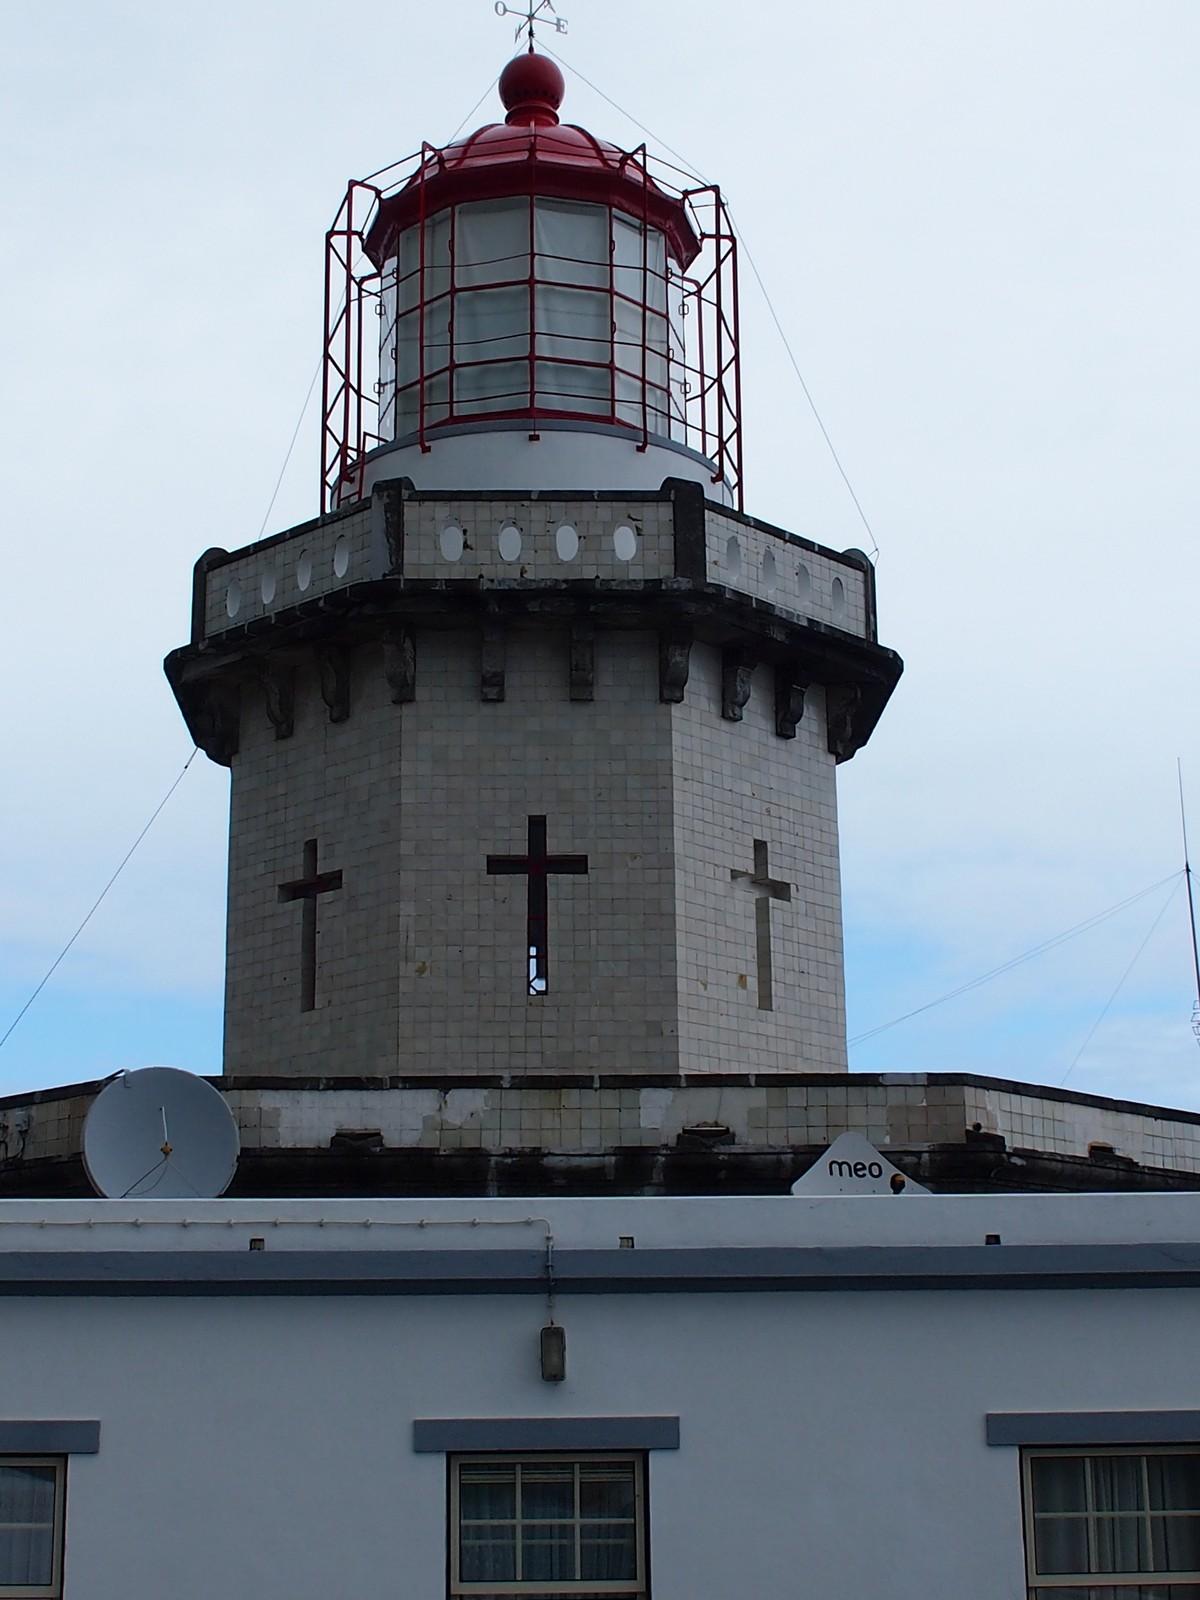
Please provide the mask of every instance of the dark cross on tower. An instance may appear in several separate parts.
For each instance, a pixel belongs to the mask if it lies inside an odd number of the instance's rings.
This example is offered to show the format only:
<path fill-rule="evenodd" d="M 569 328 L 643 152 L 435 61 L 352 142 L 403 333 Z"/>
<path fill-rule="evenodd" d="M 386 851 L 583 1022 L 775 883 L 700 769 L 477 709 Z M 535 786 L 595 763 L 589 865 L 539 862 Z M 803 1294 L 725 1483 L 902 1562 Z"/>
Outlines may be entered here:
<path fill-rule="evenodd" d="M 524 856 L 487 856 L 486 870 L 489 874 L 510 875 L 527 875 L 527 952 L 528 992 L 531 996 L 544 994 L 547 988 L 548 970 L 548 874 L 588 874 L 588 863 L 586 855 L 548 855 L 547 850 L 547 820 L 545 816 L 529 816 L 528 821 L 528 853 Z"/>
<path fill-rule="evenodd" d="M 791 901 L 791 885 L 781 880 L 773 880 L 769 875 L 767 842 L 755 839 L 753 843 L 754 867 L 752 872 L 735 869 L 730 870 L 733 881 L 747 881 L 755 892 L 757 981 L 758 1008 L 768 1010 L 773 1009 L 771 924 L 770 915 L 770 900 Z"/>
<path fill-rule="evenodd" d="M 277 886 L 280 901 L 303 900 L 301 935 L 301 1011 L 315 1010 L 317 954 L 317 896 L 341 889 L 342 885 L 342 870 L 318 872 L 318 840 L 306 840 L 303 849 L 303 877 Z"/>

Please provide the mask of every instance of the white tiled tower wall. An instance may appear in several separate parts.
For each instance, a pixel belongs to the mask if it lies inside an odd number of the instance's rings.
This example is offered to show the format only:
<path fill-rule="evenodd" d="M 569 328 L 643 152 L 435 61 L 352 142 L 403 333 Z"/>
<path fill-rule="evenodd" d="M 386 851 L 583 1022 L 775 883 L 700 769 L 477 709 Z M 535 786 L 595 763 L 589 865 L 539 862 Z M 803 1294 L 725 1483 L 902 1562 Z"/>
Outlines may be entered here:
<path fill-rule="evenodd" d="M 292 738 L 276 740 L 256 689 L 245 689 L 232 785 L 225 1073 L 366 1076 L 404 1074 L 841 1070 L 846 1068 L 833 758 L 826 747 L 822 692 L 813 688 L 794 741 L 774 733 L 771 672 L 761 668 L 740 724 L 721 719 L 719 652 L 696 644 L 684 703 L 663 705 L 658 698 L 658 641 L 655 633 L 596 632 L 594 701 L 567 699 L 567 632 L 546 625 L 509 632 L 504 702 L 480 701 L 478 633 L 417 632 L 417 700 L 392 704 L 376 646 L 362 645 L 352 655 L 351 717 L 330 722 L 311 665 L 300 664 Z M 486 874 L 487 854 L 524 855 L 529 815 L 546 815 L 549 852 L 586 854 L 588 875 L 551 877 L 549 992 L 530 997 L 525 970 L 526 878 Z M 319 897 L 316 1008 L 300 1010 L 301 903 L 279 899 L 279 884 L 302 877 L 304 841 L 319 840 L 318 871 L 342 870 L 342 888 Z M 770 876 L 790 884 L 791 901 L 772 903 L 773 1009 L 758 1006 L 754 889 L 730 872 L 752 870 L 754 839 L 768 843 Z"/>
<path fill-rule="evenodd" d="M 699 644 L 693 649 L 687 698 L 672 710 L 675 817 L 674 859 L 680 982 L 680 1067 L 682 1071 L 745 1070 L 842 1070 L 846 1068 L 844 980 L 834 758 L 827 747 L 823 689 L 812 685 L 794 740 L 779 739 L 774 728 L 773 673 L 760 667 L 740 723 L 720 717 L 721 662 L 717 650 Z M 752 871 L 755 839 L 767 843 L 769 877 L 790 885 L 791 901 L 771 903 L 772 1008 L 760 1009 L 756 968 L 756 895 L 747 881 L 732 878 L 732 870 Z"/>

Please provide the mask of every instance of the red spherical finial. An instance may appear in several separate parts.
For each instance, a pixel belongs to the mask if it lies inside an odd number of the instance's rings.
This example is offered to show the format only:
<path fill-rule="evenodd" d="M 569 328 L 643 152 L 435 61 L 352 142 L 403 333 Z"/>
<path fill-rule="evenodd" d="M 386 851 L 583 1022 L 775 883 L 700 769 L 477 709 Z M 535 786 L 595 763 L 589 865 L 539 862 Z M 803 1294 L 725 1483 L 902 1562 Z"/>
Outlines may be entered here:
<path fill-rule="evenodd" d="M 549 58 L 530 51 L 514 57 L 506 66 L 499 78 L 499 93 L 507 112 L 506 123 L 514 125 L 553 126 L 560 121 L 557 114 L 565 89 L 564 78 L 557 65 Z"/>

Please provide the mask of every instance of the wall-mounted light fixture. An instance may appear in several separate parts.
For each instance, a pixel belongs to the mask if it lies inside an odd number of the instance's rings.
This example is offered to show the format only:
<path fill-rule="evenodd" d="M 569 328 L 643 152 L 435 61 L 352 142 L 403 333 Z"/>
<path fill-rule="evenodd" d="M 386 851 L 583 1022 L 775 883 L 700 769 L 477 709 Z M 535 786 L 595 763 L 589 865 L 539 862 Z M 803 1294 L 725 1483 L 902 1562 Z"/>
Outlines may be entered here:
<path fill-rule="evenodd" d="M 542 1327 L 540 1331 L 540 1366 L 542 1379 L 548 1382 L 562 1382 L 566 1375 L 566 1349 L 565 1328 L 552 1323 Z"/>

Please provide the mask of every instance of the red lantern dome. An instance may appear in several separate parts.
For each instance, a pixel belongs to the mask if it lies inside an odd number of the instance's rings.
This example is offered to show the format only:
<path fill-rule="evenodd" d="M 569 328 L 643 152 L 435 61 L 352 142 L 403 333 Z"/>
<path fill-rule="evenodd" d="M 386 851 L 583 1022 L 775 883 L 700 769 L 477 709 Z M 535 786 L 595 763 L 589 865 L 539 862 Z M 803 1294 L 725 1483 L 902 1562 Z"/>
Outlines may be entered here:
<path fill-rule="evenodd" d="M 565 83 L 554 61 L 529 51 L 511 60 L 499 78 L 499 91 L 507 112 L 505 122 L 486 125 L 463 140 L 439 149 L 428 147 L 420 166 L 398 194 L 382 202 L 365 244 L 375 264 L 380 265 L 398 231 L 450 204 L 527 194 L 607 203 L 662 230 L 676 264 L 686 269 L 701 249 L 683 202 L 657 186 L 636 156 L 600 139 L 579 126 L 560 123 L 558 115 Z"/>

